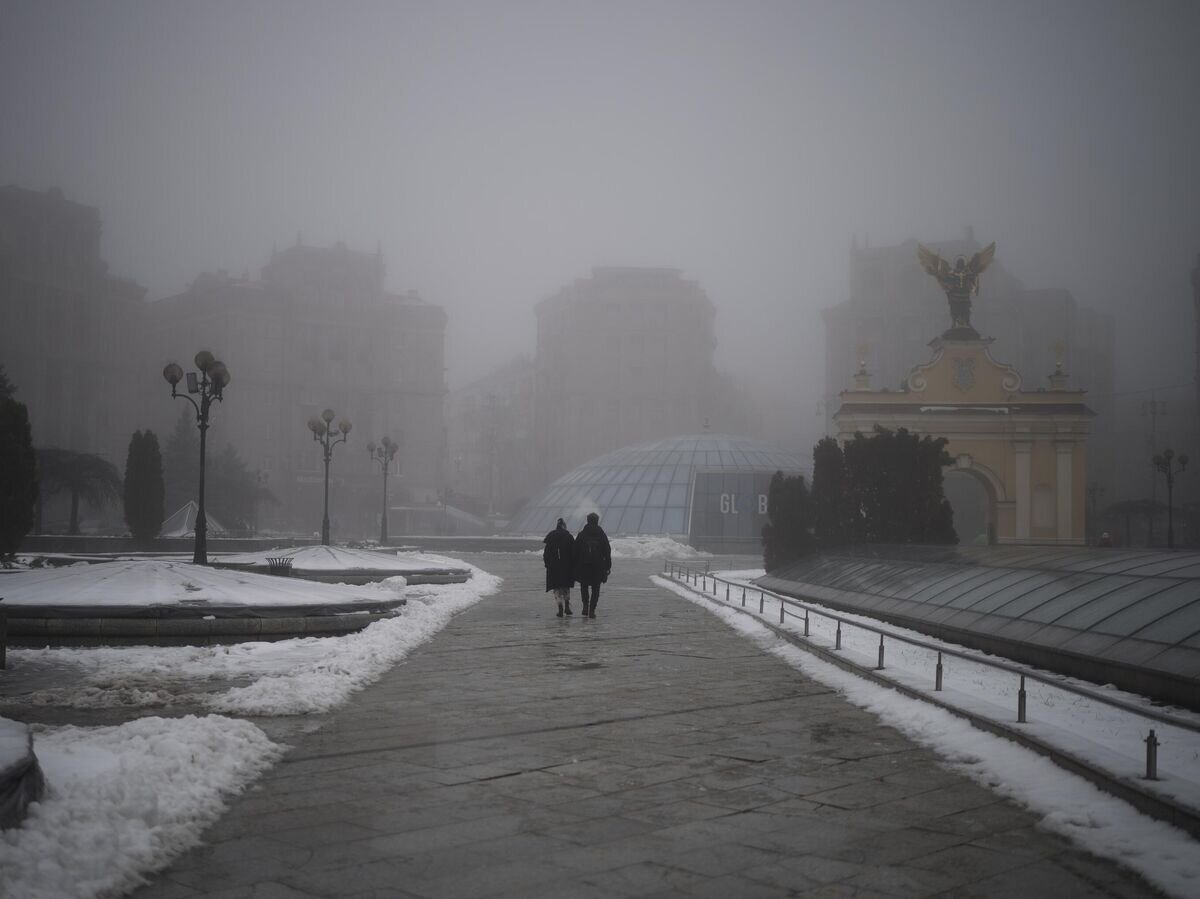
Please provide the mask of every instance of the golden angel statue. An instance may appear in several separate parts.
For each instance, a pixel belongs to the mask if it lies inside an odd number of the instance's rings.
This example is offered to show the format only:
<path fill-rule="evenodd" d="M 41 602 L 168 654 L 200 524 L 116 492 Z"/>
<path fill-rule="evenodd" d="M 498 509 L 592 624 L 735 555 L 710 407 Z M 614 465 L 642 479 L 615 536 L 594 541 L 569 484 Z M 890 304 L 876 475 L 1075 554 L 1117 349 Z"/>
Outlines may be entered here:
<path fill-rule="evenodd" d="M 971 295 L 979 292 L 979 277 L 992 261 L 995 254 L 996 244 L 993 242 L 981 251 L 975 253 L 969 261 L 962 255 L 958 256 L 953 266 L 938 253 L 918 243 L 917 255 L 920 263 L 927 273 L 934 277 L 946 295 L 950 305 L 952 328 L 942 336 L 972 337 L 977 339 L 978 335 L 970 325 Z"/>

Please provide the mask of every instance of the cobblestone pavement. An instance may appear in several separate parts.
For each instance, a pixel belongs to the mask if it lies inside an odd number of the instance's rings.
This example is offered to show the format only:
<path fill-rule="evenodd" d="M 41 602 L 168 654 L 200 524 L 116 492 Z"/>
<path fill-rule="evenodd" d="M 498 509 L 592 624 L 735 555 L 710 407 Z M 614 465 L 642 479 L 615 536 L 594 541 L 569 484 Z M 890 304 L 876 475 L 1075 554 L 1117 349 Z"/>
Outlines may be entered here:
<path fill-rule="evenodd" d="M 655 562 L 621 562 L 601 597 L 596 620 L 555 618 L 537 556 L 486 556 L 472 560 L 507 579 L 501 592 L 460 615 L 436 638 L 306 734 L 296 734 L 291 752 L 206 833 L 204 845 L 180 858 L 135 895 L 140 899 L 184 897 L 540 897 L 1011 896 L 1149 896 L 1155 892 L 1134 875 L 1037 827 L 1037 817 L 939 765 L 936 756 L 730 631 L 702 609 L 648 584 Z"/>

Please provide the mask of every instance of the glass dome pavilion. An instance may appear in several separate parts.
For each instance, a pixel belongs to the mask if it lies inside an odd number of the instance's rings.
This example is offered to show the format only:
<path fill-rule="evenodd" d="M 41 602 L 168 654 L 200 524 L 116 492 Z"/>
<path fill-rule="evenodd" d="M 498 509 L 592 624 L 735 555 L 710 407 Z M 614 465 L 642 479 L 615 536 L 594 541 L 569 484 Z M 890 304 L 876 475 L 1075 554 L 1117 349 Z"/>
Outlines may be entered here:
<path fill-rule="evenodd" d="M 561 516 L 574 531 L 583 525 L 587 512 L 597 511 L 609 536 L 621 534 L 662 535 L 688 539 L 694 545 L 708 547 L 717 544 L 759 544 L 770 479 L 776 471 L 799 475 L 809 469 L 800 457 L 753 439 L 724 435 L 706 434 L 673 437 L 623 448 L 591 460 L 557 479 L 514 518 L 510 532 L 544 535 Z"/>

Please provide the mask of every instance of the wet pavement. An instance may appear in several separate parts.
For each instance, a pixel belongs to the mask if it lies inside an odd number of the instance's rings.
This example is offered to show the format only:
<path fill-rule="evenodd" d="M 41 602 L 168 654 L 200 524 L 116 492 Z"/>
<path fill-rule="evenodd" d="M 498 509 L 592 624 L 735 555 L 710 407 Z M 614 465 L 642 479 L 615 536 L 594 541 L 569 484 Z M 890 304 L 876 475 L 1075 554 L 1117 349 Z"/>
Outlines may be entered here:
<path fill-rule="evenodd" d="M 659 562 L 619 562 L 593 619 L 556 618 L 536 555 L 481 555 L 468 560 L 506 578 L 501 591 L 458 616 L 441 633 L 336 712 L 292 721 L 289 754 L 207 832 L 202 846 L 180 857 L 135 896 L 141 899 L 180 897 L 621 897 L 1156 895 L 1140 878 L 1037 827 L 1037 817 L 940 765 L 936 756 L 731 631 L 702 609 L 648 582 Z"/>

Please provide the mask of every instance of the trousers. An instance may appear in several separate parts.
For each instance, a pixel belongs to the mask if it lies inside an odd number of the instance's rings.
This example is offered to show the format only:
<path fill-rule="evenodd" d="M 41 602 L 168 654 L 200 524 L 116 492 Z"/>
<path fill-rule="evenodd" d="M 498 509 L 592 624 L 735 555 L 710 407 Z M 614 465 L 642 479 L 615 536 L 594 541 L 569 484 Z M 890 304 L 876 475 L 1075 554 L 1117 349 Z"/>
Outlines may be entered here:
<path fill-rule="evenodd" d="M 597 584 L 590 585 L 581 583 L 580 585 L 582 601 L 585 609 L 590 608 L 594 608 L 598 600 L 601 585 Z"/>

